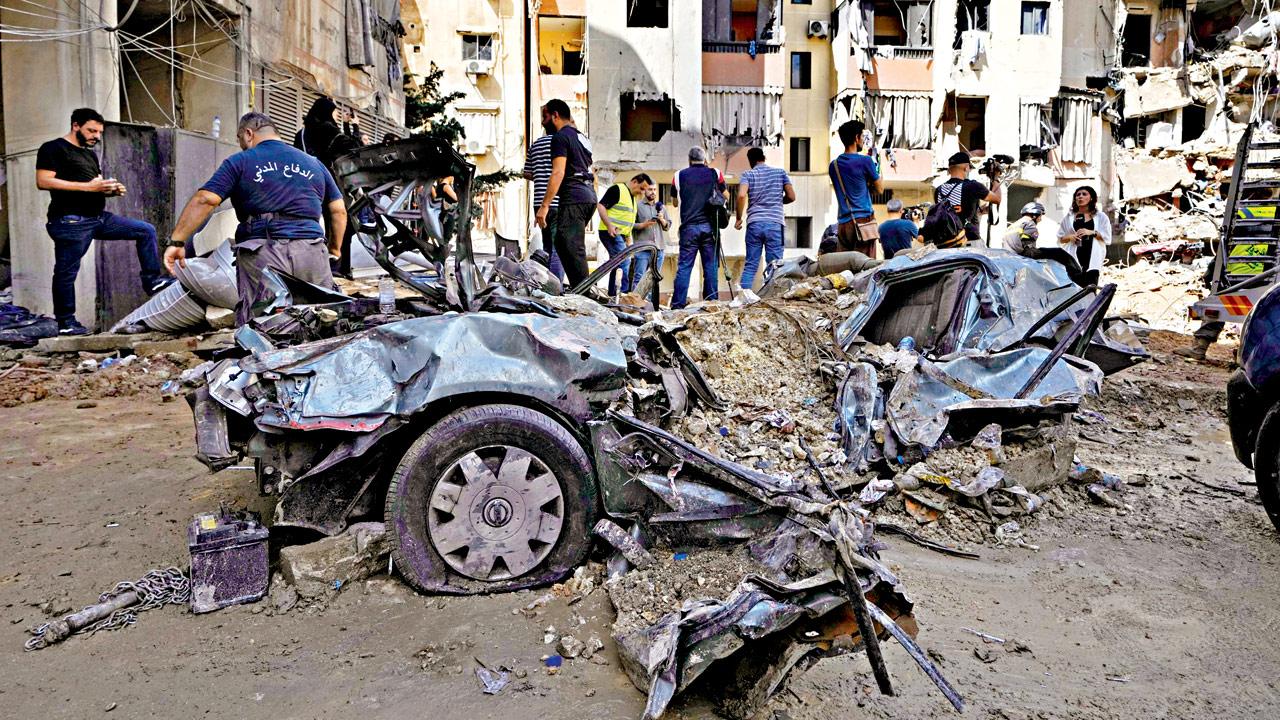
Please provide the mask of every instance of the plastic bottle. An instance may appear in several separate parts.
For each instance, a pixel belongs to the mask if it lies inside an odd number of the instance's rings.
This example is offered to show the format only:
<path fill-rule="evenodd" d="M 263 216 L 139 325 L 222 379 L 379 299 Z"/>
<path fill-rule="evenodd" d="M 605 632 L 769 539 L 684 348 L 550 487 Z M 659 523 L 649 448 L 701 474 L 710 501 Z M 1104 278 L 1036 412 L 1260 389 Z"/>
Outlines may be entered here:
<path fill-rule="evenodd" d="M 912 336 L 906 336 L 901 339 L 897 346 L 898 350 L 914 351 L 916 347 L 916 342 Z"/>
<path fill-rule="evenodd" d="M 384 277 L 379 280 L 378 287 L 379 309 L 380 313 L 385 314 L 391 314 L 396 311 L 395 298 L 395 280 L 389 277 Z"/>
<path fill-rule="evenodd" d="M 220 137 L 221 122 L 220 115 L 215 115 L 212 121 L 211 136 L 216 139 Z"/>

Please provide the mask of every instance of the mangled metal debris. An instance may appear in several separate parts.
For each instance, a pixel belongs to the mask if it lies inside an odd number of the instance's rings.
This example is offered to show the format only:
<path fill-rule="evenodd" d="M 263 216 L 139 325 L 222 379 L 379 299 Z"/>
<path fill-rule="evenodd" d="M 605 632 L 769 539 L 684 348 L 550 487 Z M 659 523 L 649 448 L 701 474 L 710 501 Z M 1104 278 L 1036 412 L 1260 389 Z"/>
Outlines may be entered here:
<path fill-rule="evenodd" d="M 615 633 L 628 673 L 649 696 L 647 716 L 656 717 L 699 677 L 726 677 L 722 712 L 745 718 L 793 671 L 828 655 L 865 651 L 883 691 L 892 692 L 877 634 L 898 639 L 958 709 L 963 703 L 912 639 L 911 603 L 897 578 L 878 561 L 871 508 L 901 495 L 917 522 L 931 522 L 959 502 L 998 518 L 1033 511 L 1042 503 L 1030 481 L 1044 459 L 1075 450 L 1060 431 L 1083 397 L 1097 394 L 1103 372 L 1086 359 L 1094 348 L 1106 348 L 1112 370 L 1143 358 L 1120 327 L 1103 332 L 1112 289 L 1078 288 L 1059 266 L 998 251 L 923 251 L 880 264 L 853 253 L 774 269 L 763 300 L 744 307 L 643 316 L 658 305 L 652 277 L 646 298 L 598 299 L 591 280 L 566 293 L 535 260 L 476 262 L 464 226 L 448 239 L 414 190 L 445 174 L 461 175 L 465 197 L 473 169 L 454 153 L 415 139 L 340 160 L 339 177 L 366 217 L 357 235 L 390 274 L 418 293 L 387 315 L 366 301 L 319 293 L 280 277 L 280 302 L 236 333 L 238 352 L 202 367 L 192 400 L 200 458 L 216 469 L 251 456 L 264 493 L 279 495 L 275 523 L 334 534 L 362 519 L 385 521 L 393 564 L 411 586 L 429 592 L 483 593 L 544 585 L 568 578 L 585 561 L 594 533 L 617 551 L 608 563 L 609 587 L 620 614 Z M 675 604 L 631 614 L 624 590 L 678 563 L 664 548 L 682 557 L 737 556 L 742 568 Z M 778 377 L 759 382 L 764 395 L 734 393 L 759 368 L 809 375 L 791 386 L 797 404 L 783 406 L 768 396 Z M 800 352 L 750 350 L 744 340 L 776 344 L 780 331 L 795 339 Z M 888 524 L 885 529 L 942 552 L 972 557 Z M 754 450 L 765 439 L 784 453 L 786 469 Z M 958 472 L 943 461 L 962 450 L 981 454 Z M 808 315 L 783 306 L 802 302 L 821 309 Z"/>

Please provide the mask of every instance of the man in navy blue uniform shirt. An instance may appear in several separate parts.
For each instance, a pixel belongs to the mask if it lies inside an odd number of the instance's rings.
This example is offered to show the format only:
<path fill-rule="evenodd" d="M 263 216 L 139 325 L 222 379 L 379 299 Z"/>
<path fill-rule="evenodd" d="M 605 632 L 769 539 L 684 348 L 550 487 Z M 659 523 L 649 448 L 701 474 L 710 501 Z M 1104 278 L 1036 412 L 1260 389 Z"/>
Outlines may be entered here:
<path fill-rule="evenodd" d="M 264 268 L 282 271 L 300 279 L 329 289 L 334 286 L 328 257 L 340 257 L 347 216 L 342 196 L 328 170 L 315 158 L 283 142 L 269 116 L 251 111 L 240 119 L 236 136 L 243 151 L 226 159 L 212 177 L 195 194 L 184 209 L 172 234 L 164 260 L 170 270 L 175 262 L 185 265 L 184 245 L 223 201 L 229 197 L 240 221 L 234 241 L 239 299 L 236 310 L 237 324 L 243 325 L 256 315 L 256 310 L 273 300 L 263 281 Z M 329 216 L 329 253 L 325 252 L 325 231 L 321 219 L 322 211 Z"/>

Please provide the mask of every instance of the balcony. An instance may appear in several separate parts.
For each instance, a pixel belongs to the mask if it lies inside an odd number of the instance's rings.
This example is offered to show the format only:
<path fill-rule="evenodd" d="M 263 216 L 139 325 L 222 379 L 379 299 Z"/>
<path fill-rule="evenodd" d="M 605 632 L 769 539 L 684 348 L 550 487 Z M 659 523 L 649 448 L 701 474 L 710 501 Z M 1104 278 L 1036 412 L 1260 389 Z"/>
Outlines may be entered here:
<path fill-rule="evenodd" d="M 787 60 L 779 45 L 756 43 L 757 53 L 753 56 L 744 49 L 749 43 L 703 41 L 702 79 L 705 86 L 761 87 L 784 86 L 787 81 Z"/>
<path fill-rule="evenodd" d="M 726 53 L 763 54 L 774 54 L 781 53 L 782 49 L 781 44 L 771 43 L 763 41 L 713 41 L 703 40 L 702 45 L 704 53 Z"/>
<path fill-rule="evenodd" d="M 929 47 L 881 46 L 867 50 L 871 58 L 872 71 L 866 76 L 866 86 L 868 90 L 931 91 L 933 87 L 932 69 L 933 57 L 933 49 Z M 857 57 L 850 57 L 850 72 L 857 71 Z"/>

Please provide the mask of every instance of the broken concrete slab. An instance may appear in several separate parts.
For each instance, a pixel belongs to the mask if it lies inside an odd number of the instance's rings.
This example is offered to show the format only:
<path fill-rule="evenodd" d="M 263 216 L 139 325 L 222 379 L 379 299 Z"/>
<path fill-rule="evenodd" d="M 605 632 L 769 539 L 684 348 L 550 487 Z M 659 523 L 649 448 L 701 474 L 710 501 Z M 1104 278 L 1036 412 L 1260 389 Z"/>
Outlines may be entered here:
<path fill-rule="evenodd" d="M 1182 70 L 1168 68 L 1160 68 L 1127 73 L 1121 81 L 1120 86 L 1124 94 L 1124 107 L 1123 114 L 1126 119 L 1157 114 L 1190 106 L 1193 101 Z"/>
<path fill-rule="evenodd" d="M 1116 152 L 1114 158 L 1117 170 L 1123 185 L 1123 200 L 1150 197 L 1167 193 L 1177 187 L 1191 184 L 1195 176 L 1189 171 L 1185 157 L 1181 155 L 1159 157 L 1143 152 L 1126 152 L 1121 150 Z"/>
<path fill-rule="evenodd" d="M 176 338 L 171 336 L 159 335 L 152 337 L 167 338 L 160 340 L 151 340 L 133 343 L 130 347 L 134 353 L 141 357 L 172 352 L 210 352 L 231 347 L 235 344 L 231 330 L 220 332 Z"/>
<path fill-rule="evenodd" d="M 383 567 L 390 551 L 390 545 L 385 525 L 379 521 L 353 524 L 343 533 L 308 544 L 283 548 L 280 553 L 281 572 L 285 580 L 293 586 L 300 597 L 310 599 L 328 596 L 348 583 L 365 579 Z"/>
<path fill-rule="evenodd" d="M 56 353 L 99 352 L 109 352 L 132 349 L 133 345 L 141 341 L 153 341 L 169 337 L 160 333 L 132 334 L 101 333 L 92 335 L 51 337 L 40 340 L 34 349 L 39 352 Z"/>

